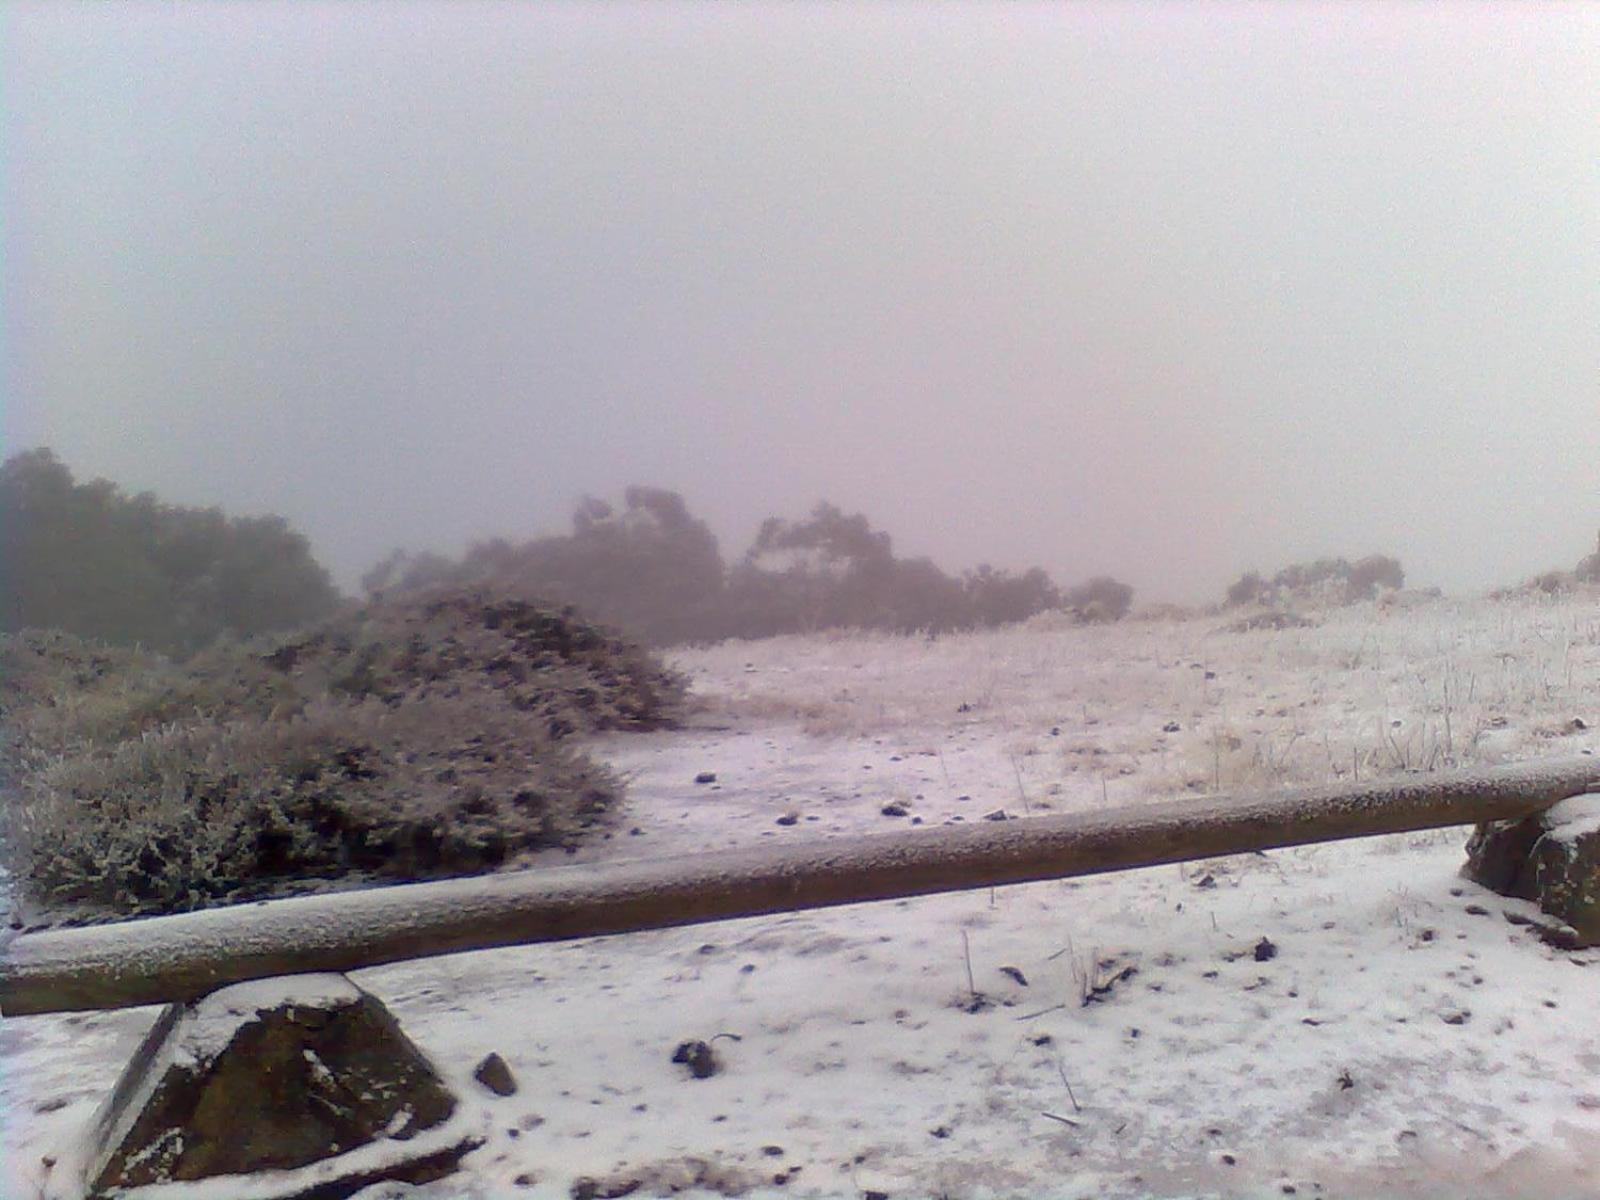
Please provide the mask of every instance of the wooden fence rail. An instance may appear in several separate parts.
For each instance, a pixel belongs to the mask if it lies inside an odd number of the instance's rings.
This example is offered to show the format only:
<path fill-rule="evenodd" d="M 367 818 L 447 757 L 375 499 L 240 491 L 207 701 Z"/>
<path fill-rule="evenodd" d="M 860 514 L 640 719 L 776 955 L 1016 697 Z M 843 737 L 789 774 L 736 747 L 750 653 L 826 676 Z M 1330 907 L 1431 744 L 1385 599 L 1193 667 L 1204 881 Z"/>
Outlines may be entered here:
<path fill-rule="evenodd" d="M 685 857 L 554 868 L 261 903 L 111 925 L 21 935 L 0 951 L 0 1013 L 9 1016 L 120 1007 L 193 999 L 231 982 L 314 971 L 342 971 L 440 954 L 661 928 L 822 907 L 1101 873 L 1274 848 L 1528 816 L 1568 797 L 1600 790 L 1600 757 L 1583 756 L 1516 766 L 1408 777 L 1365 785 L 1159 801 L 1076 814 L 925 829 L 851 839 L 823 839 Z"/>

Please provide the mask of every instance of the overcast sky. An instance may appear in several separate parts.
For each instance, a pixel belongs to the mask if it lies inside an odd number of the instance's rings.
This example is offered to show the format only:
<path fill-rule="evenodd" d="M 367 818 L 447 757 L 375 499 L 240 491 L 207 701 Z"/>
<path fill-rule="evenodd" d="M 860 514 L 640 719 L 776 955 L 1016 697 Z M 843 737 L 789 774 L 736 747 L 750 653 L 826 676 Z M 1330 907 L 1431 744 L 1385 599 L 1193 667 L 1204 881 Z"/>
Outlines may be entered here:
<path fill-rule="evenodd" d="M 1600 529 L 1600 6 L 1363 4 L 795 4 L 8 5 L 0 12 L 5 452 L 49 444 L 81 478 L 103 476 L 172 501 L 288 515 L 346 585 L 393 546 L 457 552 L 474 537 L 566 531 L 575 499 L 642 482 L 677 489 L 737 557 L 766 515 L 800 516 L 821 498 L 867 513 L 904 554 L 930 554 L 944 567 L 1042 565 L 1064 583 L 1110 571 L 1151 599 L 1214 599 L 1240 571 L 1321 555 L 1398 554 L 1415 584 L 1477 589 L 1578 561 Z"/>

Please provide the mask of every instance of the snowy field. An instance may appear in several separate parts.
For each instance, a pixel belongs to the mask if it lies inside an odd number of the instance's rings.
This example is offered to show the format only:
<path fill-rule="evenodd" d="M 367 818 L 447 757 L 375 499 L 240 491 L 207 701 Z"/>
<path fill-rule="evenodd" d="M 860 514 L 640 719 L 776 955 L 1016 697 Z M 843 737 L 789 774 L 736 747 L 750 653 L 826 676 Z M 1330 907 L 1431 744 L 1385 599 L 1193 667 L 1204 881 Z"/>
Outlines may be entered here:
<path fill-rule="evenodd" d="M 1600 952 L 1556 952 L 1505 917 L 1528 909 L 1460 880 L 1462 829 L 1054 882 L 423 961 L 358 974 L 451 1074 L 487 1140 L 447 1182 L 368 1188 L 362 1200 L 687 1194 L 807 1197 L 1572 1197 L 1600 1192 Z M 948 638 L 817 635 L 680 652 L 701 704 L 688 729 L 606 739 L 597 750 L 630 777 L 630 807 L 618 832 L 577 859 L 715 853 L 726 847 L 1160 801 L 1175 794 L 1264 788 L 1588 752 L 1600 745 L 1600 606 L 1593 599 L 1417 600 L 1328 611 L 1310 628 L 1226 632 L 1218 615 L 1083 628 L 1047 624 Z M 7 1020 L 0 1025 L 3 1200 L 59 1195 L 77 1136 L 153 1018 L 148 1010 Z M 499 1100 L 468 1078 L 490 1050 L 509 1061 L 522 1090 Z M 693 1038 L 711 1044 L 721 1070 L 696 1080 L 672 1052 Z"/>

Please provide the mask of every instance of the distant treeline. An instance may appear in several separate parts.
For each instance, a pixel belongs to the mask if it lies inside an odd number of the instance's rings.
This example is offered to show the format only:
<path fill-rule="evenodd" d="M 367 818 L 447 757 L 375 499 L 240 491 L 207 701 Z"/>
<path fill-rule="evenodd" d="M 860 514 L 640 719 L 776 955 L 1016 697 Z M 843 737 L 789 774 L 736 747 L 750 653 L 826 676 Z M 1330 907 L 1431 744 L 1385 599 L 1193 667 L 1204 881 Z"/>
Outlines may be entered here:
<path fill-rule="evenodd" d="M 514 544 L 502 539 L 479 542 L 457 560 L 430 553 L 395 552 L 365 576 L 362 585 L 370 594 L 488 581 L 574 605 L 593 618 L 617 624 L 657 644 L 763 637 L 841 627 L 936 632 L 1016 622 L 1048 609 L 1074 608 L 1086 620 L 1115 620 L 1129 611 L 1133 589 L 1105 576 L 1063 591 L 1041 568 L 1014 573 L 984 565 L 953 578 L 926 558 L 897 558 L 889 534 L 873 529 L 866 518 L 820 502 L 805 520 L 769 518 L 738 562 L 724 563 L 715 537 L 674 491 L 636 485 L 626 490 L 621 511 L 601 500 L 585 499 L 575 511 L 571 533 Z"/>
<path fill-rule="evenodd" d="M 1404 587 L 1405 577 L 1400 561 L 1390 556 L 1374 554 L 1352 562 L 1343 558 L 1326 558 L 1286 567 L 1268 579 L 1253 571 L 1243 575 L 1228 588 L 1224 602 L 1230 607 L 1251 604 L 1275 604 L 1293 600 L 1319 600 L 1325 603 L 1345 604 L 1375 598 L 1380 587 L 1397 590 Z"/>
<path fill-rule="evenodd" d="M 579 503 L 569 533 L 515 544 L 502 538 L 478 543 L 457 561 L 430 553 L 395 552 L 364 577 L 366 591 L 398 594 L 438 585 L 494 583 L 566 605 L 657 644 L 767 636 L 839 627 L 903 631 L 941 631 L 1009 623 L 1049 609 L 1074 608 L 1086 620 L 1115 620 L 1129 611 L 1133 589 L 1107 577 L 1062 590 L 1039 568 L 1015 574 L 986 565 L 952 578 L 926 558 L 896 558 L 889 535 L 825 502 L 803 520 L 768 519 L 741 560 L 727 565 L 705 523 L 691 515 L 679 494 L 654 487 L 627 488 L 621 512 L 594 498 Z M 344 601 L 302 537 L 281 516 L 230 517 L 219 510 L 172 506 L 147 493 L 129 496 L 108 480 L 79 483 L 49 449 L 15 454 L 0 469 L 0 633 L 45 628 L 183 657 L 225 636 L 239 638 L 303 627 L 330 616 Z"/>
<path fill-rule="evenodd" d="M 165 505 L 149 492 L 129 497 L 106 479 L 80 484 L 48 448 L 16 454 L 0 466 L 0 632 L 51 628 L 106 641 L 183 655 L 212 643 L 221 635 L 244 636 L 305 625 L 330 614 L 341 602 L 327 572 L 312 557 L 307 540 L 278 516 L 229 518 L 219 510 Z"/>

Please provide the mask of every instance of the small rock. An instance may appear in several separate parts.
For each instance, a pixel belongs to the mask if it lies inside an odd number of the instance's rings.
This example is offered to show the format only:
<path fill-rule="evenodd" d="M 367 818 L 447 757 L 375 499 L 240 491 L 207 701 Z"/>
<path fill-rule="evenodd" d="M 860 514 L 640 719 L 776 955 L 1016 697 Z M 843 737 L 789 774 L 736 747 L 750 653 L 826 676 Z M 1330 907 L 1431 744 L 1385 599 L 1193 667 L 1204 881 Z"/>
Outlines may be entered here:
<path fill-rule="evenodd" d="M 1538 815 L 1519 820 L 1479 824 L 1466 845 L 1467 861 L 1461 873 L 1483 886 L 1502 895 L 1529 900 L 1536 900 L 1530 860 L 1535 844 L 1546 831 Z M 1462 896 L 1462 890 L 1452 888 L 1451 895 Z"/>
<path fill-rule="evenodd" d="M 690 1040 L 680 1043 L 676 1048 L 671 1059 L 673 1063 L 687 1066 L 693 1078 L 698 1079 L 708 1078 L 718 1073 L 721 1067 L 712 1048 L 707 1042 L 699 1040 Z"/>
<path fill-rule="evenodd" d="M 1468 904 L 1464 910 L 1467 914 L 1477 916 L 1486 916 L 1490 915 L 1488 909 L 1481 905 L 1477 904 Z"/>
<path fill-rule="evenodd" d="M 903 803 L 897 802 L 892 802 L 883 806 L 880 811 L 883 816 L 895 818 L 907 816 L 909 812 L 908 808 Z"/>
<path fill-rule="evenodd" d="M 983 815 L 982 820 L 1000 822 L 1012 819 L 1008 813 L 1003 809 L 997 809 Z"/>
<path fill-rule="evenodd" d="M 1175 733 L 1181 731 L 1181 727 L 1176 721 L 1170 721 L 1163 725 L 1162 730 L 1165 733 Z"/>
<path fill-rule="evenodd" d="M 1465 1010 L 1459 1010 L 1442 1015 L 1442 1020 L 1447 1024 L 1457 1026 L 1464 1025 L 1468 1020 L 1470 1016 L 1469 1012 Z"/>
<path fill-rule="evenodd" d="M 516 1094 L 518 1086 L 514 1076 L 505 1060 L 497 1053 L 491 1052 L 474 1069 L 473 1076 L 481 1085 L 497 1096 L 506 1097 Z"/>
<path fill-rule="evenodd" d="M 1260 962 L 1270 961 L 1276 957 L 1278 952 L 1277 946 L 1266 937 L 1262 937 L 1260 941 L 1255 945 L 1253 953 L 1255 961 Z"/>
<path fill-rule="evenodd" d="M 770 1157 L 782 1157 L 784 1153 L 783 1147 L 776 1145 L 766 1145 L 761 1148 L 761 1154 Z"/>
<path fill-rule="evenodd" d="M 782 826 L 793 826 L 797 824 L 799 819 L 798 815 L 793 813 L 787 813 L 777 818 L 775 824 Z"/>
<path fill-rule="evenodd" d="M 1018 967 L 1007 965 L 998 968 L 999 972 L 1010 978 L 1020 986 L 1025 987 L 1029 986 L 1028 980 L 1022 971 Z"/>
<path fill-rule="evenodd" d="M 694 779 L 695 784 L 709 784 L 714 783 L 718 780 L 715 772 L 699 772 Z"/>

